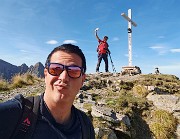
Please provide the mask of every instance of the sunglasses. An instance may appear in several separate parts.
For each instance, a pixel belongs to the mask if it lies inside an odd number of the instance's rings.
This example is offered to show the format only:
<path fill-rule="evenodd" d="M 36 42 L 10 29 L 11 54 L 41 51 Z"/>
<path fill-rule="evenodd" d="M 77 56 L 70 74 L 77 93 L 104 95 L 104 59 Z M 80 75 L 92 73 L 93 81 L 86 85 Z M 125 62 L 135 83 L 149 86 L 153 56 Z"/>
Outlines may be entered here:
<path fill-rule="evenodd" d="M 78 66 L 73 66 L 75 65 L 71 66 L 67 66 L 62 64 L 56 63 L 47 63 L 47 65 L 48 73 L 52 75 L 53 76 L 59 76 L 65 69 L 67 72 L 69 77 L 74 78 L 79 78 L 81 75 L 83 71 L 83 68 Z"/>

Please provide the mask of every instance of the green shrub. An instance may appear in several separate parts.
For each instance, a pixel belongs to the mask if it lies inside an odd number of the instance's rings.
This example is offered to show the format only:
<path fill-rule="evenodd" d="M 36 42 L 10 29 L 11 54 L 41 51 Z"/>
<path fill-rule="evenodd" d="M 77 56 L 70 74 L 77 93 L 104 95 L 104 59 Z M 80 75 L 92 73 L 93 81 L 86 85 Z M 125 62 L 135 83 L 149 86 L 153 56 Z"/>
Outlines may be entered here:
<path fill-rule="evenodd" d="M 114 98 L 110 98 L 106 99 L 107 106 L 113 109 L 117 112 L 121 111 L 122 112 L 125 114 L 127 114 L 127 112 L 135 111 L 136 112 L 142 112 L 144 110 L 148 109 L 149 106 L 148 103 L 145 98 L 143 98 L 139 99 L 139 98 L 134 96 L 132 92 L 128 91 L 130 92 L 123 92 L 123 93 L 118 96 L 120 97 Z"/>
<path fill-rule="evenodd" d="M 107 105 L 111 107 L 114 105 L 116 105 L 116 100 L 114 99 L 110 99 L 106 100 Z"/>
<path fill-rule="evenodd" d="M 132 89 L 134 85 L 133 82 L 127 82 L 121 81 L 120 85 L 121 89 L 130 90 Z"/>

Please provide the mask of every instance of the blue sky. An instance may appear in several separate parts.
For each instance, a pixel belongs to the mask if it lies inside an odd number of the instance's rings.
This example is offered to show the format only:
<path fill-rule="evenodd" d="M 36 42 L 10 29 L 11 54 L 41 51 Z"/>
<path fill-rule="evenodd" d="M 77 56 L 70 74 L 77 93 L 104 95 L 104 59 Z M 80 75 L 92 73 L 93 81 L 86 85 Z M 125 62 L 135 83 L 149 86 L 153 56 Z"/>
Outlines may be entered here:
<path fill-rule="evenodd" d="M 79 46 L 83 51 L 86 57 L 87 63 L 87 73 L 94 73 L 97 61 L 97 57 L 96 48 L 98 43 L 94 35 L 94 29 L 99 27 L 99 37 L 102 38 L 106 35 L 110 38 L 108 41 L 112 59 L 117 72 L 121 71 L 123 66 L 128 66 L 128 36 L 127 31 L 128 23 L 121 15 L 121 13 L 128 14 L 128 9 L 132 9 L 132 20 L 137 23 L 137 27 L 132 27 L 132 65 L 140 67 L 143 74 L 154 73 L 155 68 L 159 67 L 160 72 L 166 74 L 172 74 L 180 77 L 180 48 L 179 44 L 180 38 L 180 31 L 179 27 L 180 23 L 180 7 L 179 9 L 180 1 L 178 0 L 18 0 L 0 0 L 0 58 L 14 65 L 20 66 L 21 64 L 25 63 L 29 66 L 41 62 L 44 64 L 46 57 L 53 48 L 64 43 L 72 43 Z M 104 71 L 104 63 L 102 60 L 100 71 Z M 109 68 L 112 73 L 112 67 L 109 59 Z"/>

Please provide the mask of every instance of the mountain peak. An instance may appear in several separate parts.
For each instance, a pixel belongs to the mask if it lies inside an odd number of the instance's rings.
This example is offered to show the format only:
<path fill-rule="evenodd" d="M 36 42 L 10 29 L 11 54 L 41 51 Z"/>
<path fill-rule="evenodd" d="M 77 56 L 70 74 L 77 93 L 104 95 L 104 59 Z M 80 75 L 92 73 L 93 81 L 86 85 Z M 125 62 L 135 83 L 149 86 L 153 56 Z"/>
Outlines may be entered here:
<path fill-rule="evenodd" d="M 36 75 L 38 77 L 44 77 L 44 67 L 42 63 L 40 62 L 38 62 L 33 66 L 28 67 L 24 62 L 21 66 L 17 66 L 7 62 L 1 59 L 0 60 L 0 77 L 6 80 L 11 80 L 11 79 L 14 75 L 19 74 L 30 73 Z"/>

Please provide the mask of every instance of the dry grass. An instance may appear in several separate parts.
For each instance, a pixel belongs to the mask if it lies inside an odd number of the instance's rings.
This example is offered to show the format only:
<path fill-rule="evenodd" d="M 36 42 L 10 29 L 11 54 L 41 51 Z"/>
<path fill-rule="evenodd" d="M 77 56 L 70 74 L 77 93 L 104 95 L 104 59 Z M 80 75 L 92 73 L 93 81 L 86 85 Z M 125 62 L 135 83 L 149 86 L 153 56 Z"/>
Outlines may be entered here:
<path fill-rule="evenodd" d="M 28 73 L 22 75 L 18 75 L 20 74 L 13 76 L 13 77 L 11 81 L 12 82 L 8 82 L 2 79 L 0 79 L 0 91 L 6 91 L 8 90 L 17 88 L 21 88 L 28 85 L 32 85 L 41 80 L 41 79 L 30 74 L 26 74 Z"/>
<path fill-rule="evenodd" d="M 0 91 L 5 91 L 9 90 L 8 83 L 8 82 L 2 79 L 0 79 Z"/>
<path fill-rule="evenodd" d="M 26 82 L 26 77 L 25 79 L 23 75 L 16 75 L 12 78 L 12 82 L 11 87 L 12 89 L 16 88 L 20 88 L 29 84 Z"/>
<path fill-rule="evenodd" d="M 93 104 L 85 103 L 84 102 L 83 108 L 89 110 L 87 111 L 92 111 L 91 107 L 92 105 Z"/>
<path fill-rule="evenodd" d="M 152 118 L 153 122 L 150 124 L 150 128 L 154 135 L 157 139 L 168 139 L 174 136 L 174 133 L 176 129 L 177 122 L 175 118 L 174 119 L 173 115 L 164 110 L 157 110 L 152 113 Z"/>
<path fill-rule="evenodd" d="M 148 91 L 144 86 L 140 85 L 137 85 L 133 87 L 133 94 L 134 92 L 135 96 L 142 97 L 146 97 L 148 95 Z"/>

